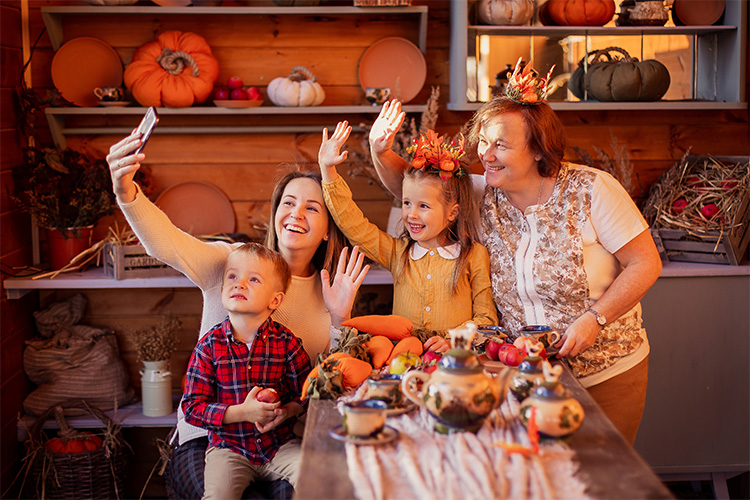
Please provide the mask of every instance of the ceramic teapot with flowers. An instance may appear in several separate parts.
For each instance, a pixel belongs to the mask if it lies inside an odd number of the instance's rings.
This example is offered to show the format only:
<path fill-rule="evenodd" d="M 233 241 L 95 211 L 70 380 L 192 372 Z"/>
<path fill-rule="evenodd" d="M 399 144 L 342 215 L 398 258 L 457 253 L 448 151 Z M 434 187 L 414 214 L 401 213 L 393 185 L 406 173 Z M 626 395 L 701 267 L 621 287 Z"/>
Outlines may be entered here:
<path fill-rule="evenodd" d="M 442 433 L 465 431 L 476 432 L 490 412 L 501 404 L 507 394 L 510 379 L 515 369 L 507 368 L 494 376 L 485 372 L 477 357 L 469 348 L 476 329 L 475 325 L 468 323 L 466 328 L 450 331 L 452 347 L 443 357 L 435 371 L 430 374 L 419 371 L 407 372 L 402 379 L 402 391 L 407 398 L 426 409 L 435 420 L 435 431 Z M 422 386 L 420 390 L 415 389 L 415 381 L 422 381 Z"/>

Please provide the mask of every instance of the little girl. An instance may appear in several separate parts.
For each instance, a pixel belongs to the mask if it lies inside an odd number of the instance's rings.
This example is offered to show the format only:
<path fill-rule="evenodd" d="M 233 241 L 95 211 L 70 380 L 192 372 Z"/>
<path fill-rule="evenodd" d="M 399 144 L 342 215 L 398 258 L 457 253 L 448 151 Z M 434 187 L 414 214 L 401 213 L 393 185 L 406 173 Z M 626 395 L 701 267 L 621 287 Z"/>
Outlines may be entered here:
<path fill-rule="evenodd" d="M 457 147 L 448 146 L 431 130 L 413 146 L 412 167 L 405 172 L 402 187 L 402 218 L 404 230 L 400 238 L 394 238 L 368 221 L 352 199 L 352 193 L 344 180 L 337 173 L 336 166 L 346 159 L 348 151 L 340 152 L 352 129 L 346 121 L 339 123 L 329 140 L 325 127 L 319 154 L 325 202 L 337 225 L 352 244 L 356 244 L 370 258 L 388 269 L 394 277 L 393 313 L 410 319 L 416 327 L 439 331 L 455 328 L 469 321 L 478 324 L 497 324 L 497 315 L 491 292 L 489 255 L 485 247 L 477 242 L 471 178 L 458 161 L 463 153 L 463 143 Z M 448 348 L 448 340 L 436 336 L 425 341 L 425 348 L 442 351 Z"/>

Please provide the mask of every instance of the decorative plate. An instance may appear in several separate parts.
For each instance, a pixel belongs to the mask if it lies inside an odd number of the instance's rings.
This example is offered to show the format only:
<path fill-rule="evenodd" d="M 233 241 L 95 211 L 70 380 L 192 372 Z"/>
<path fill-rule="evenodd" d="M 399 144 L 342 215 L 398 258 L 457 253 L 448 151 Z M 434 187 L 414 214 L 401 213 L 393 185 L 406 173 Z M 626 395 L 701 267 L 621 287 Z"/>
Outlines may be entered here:
<path fill-rule="evenodd" d="M 720 19 L 725 9 L 725 0 L 676 0 L 673 5 L 673 20 L 676 25 L 700 26 L 705 25 L 705 26 L 712 25 Z"/>
<path fill-rule="evenodd" d="M 98 99 L 93 92 L 96 87 L 117 87 L 122 86 L 123 70 L 123 64 L 114 48 L 100 39 L 89 37 L 79 37 L 69 41 L 59 48 L 52 60 L 51 73 L 54 85 L 64 98 L 77 106 L 92 107 L 97 105 Z"/>
<path fill-rule="evenodd" d="M 501 371 L 508 366 L 499 361 L 495 361 L 491 360 L 487 357 L 486 353 L 483 353 L 478 356 L 479 363 L 480 362 L 485 370 L 489 372 L 496 373 Z"/>
<path fill-rule="evenodd" d="M 219 107 L 232 108 L 238 108 L 257 107 L 261 105 L 263 101 L 261 100 L 213 100 L 214 104 Z"/>
<path fill-rule="evenodd" d="M 416 404 L 410 401 L 404 401 L 401 405 L 393 407 L 389 407 L 386 411 L 386 415 L 389 417 L 394 416 L 398 416 L 413 411 L 417 406 Z"/>
<path fill-rule="evenodd" d="M 123 107 L 127 106 L 132 103 L 129 101 L 97 101 L 97 105 L 107 107 Z"/>
<path fill-rule="evenodd" d="M 426 62 L 424 56 L 418 47 L 408 40 L 400 37 L 387 37 L 376 42 L 366 49 L 360 59 L 358 71 L 359 81 L 363 91 L 368 87 L 390 88 L 390 97 L 397 99 L 404 103 L 411 101 L 421 91 L 426 79 Z"/>
<path fill-rule="evenodd" d="M 231 202 L 221 190 L 212 184 L 201 182 L 185 182 L 168 188 L 160 194 L 154 203 L 162 209 L 176 226 L 184 231 L 194 235 L 207 235 L 217 233 L 232 233 L 235 229 L 235 215 Z"/>
<path fill-rule="evenodd" d="M 329 430 L 329 435 L 333 438 L 340 441 L 357 445 L 376 445 L 388 443 L 398 438 L 399 432 L 394 428 L 387 426 L 384 427 L 383 431 L 375 436 L 368 438 L 352 438 L 346 435 L 343 425 L 340 425 Z"/>

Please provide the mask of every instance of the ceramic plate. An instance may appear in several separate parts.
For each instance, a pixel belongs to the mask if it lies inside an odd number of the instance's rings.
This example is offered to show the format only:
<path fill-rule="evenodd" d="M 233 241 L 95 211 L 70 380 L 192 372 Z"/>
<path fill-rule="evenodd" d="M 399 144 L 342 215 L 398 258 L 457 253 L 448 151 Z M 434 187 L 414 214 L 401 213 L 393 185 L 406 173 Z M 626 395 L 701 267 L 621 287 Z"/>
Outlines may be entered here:
<path fill-rule="evenodd" d="M 410 401 L 404 401 L 403 404 L 396 407 L 389 407 L 386 411 L 386 416 L 397 416 L 413 411 L 417 406 L 416 404 Z"/>
<path fill-rule="evenodd" d="M 97 105 L 107 107 L 124 107 L 129 105 L 131 103 L 128 101 L 97 101 Z"/>
<path fill-rule="evenodd" d="M 117 52 L 107 43 L 96 38 L 86 37 L 81 37 L 70 40 L 59 48 L 52 60 L 51 71 L 53 83 L 64 99 L 78 106 L 93 107 L 97 105 L 98 99 L 93 92 L 96 87 L 122 87 L 123 65 Z"/>
<path fill-rule="evenodd" d="M 486 371 L 493 373 L 500 372 L 508 366 L 499 361 L 492 361 L 487 357 L 486 353 L 483 353 L 478 356 L 478 359 L 483 366 Z"/>
<path fill-rule="evenodd" d="M 673 17 L 676 24 L 680 23 L 690 26 L 712 25 L 720 19 L 725 9 L 725 0 L 676 0 L 673 6 Z"/>
<path fill-rule="evenodd" d="M 426 79 L 426 64 L 424 56 L 418 47 L 405 38 L 395 37 L 390 37 L 379 40 L 368 47 L 360 58 L 358 72 L 360 85 L 363 90 L 369 87 L 387 87 L 391 90 L 390 97 L 397 99 L 404 103 L 411 101 L 421 91 Z"/>
<path fill-rule="evenodd" d="M 214 104 L 219 107 L 232 108 L 238 108 L 257 107 L 262 104 L 262 100 L 213 100 Z"/>
<path fill-rule="evenodd" d="M 397 430 L 387 426 L 385 426 L 382 432 L 375 436 L 370 438 L 351 438 L 346 435 L 343 425 L 332 428 L 329 431 L 329 435 L 333 438 L 340 441 L 357 445 L 375 445 L 388 443 L 397 439 L 399 434 Z"/>
<path fill-rule="evenodd" d="M 200 182 L 185 182 L 171 187 L 162 192 L 156 200 L 156 205 L 164 211 L 175 225 L 184 231 L 194 235 L 205 235 L 217 233 L 232 233 L 235 229 L 235 216 L 231 202 L 221 190 L 211 184 Z"/>

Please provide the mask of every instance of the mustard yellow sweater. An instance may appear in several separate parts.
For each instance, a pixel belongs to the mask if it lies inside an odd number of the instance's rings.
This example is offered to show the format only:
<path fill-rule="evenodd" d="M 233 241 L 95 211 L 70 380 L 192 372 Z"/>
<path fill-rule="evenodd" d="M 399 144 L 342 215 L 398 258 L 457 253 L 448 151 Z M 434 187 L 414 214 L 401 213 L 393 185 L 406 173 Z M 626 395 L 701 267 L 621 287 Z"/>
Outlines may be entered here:
<path fill-rule="evenodd" d="M 387 268 L 394 276 L 394 298 L 393 313 L 410 319 L 415 326 L 436 330 L 445 330 L 459 326 L 470 320 L 478 324 L 497 324 L 497 315 L 491 291 L 489 257 L 486 248 L 477 242 L 473 244 L 465 271 L 459 280 L 456 294 L 452 292 L 451 277 L 457 260 L 443 258 L 436 249 L 429 249 L 424 256 L 415 260 L 411 258 L 407 271 L 399 273 L 404 252 L 408 252 L 411 241 L 407 239 L 397 239 L 382 231 L 368 220 L 354 202 L 349 188 L 343 178 L 339 177 L 331 183 L 323 183 L 324 199 L 337 225 L 352 243 L 358 245 L 369 258 Z"/>

